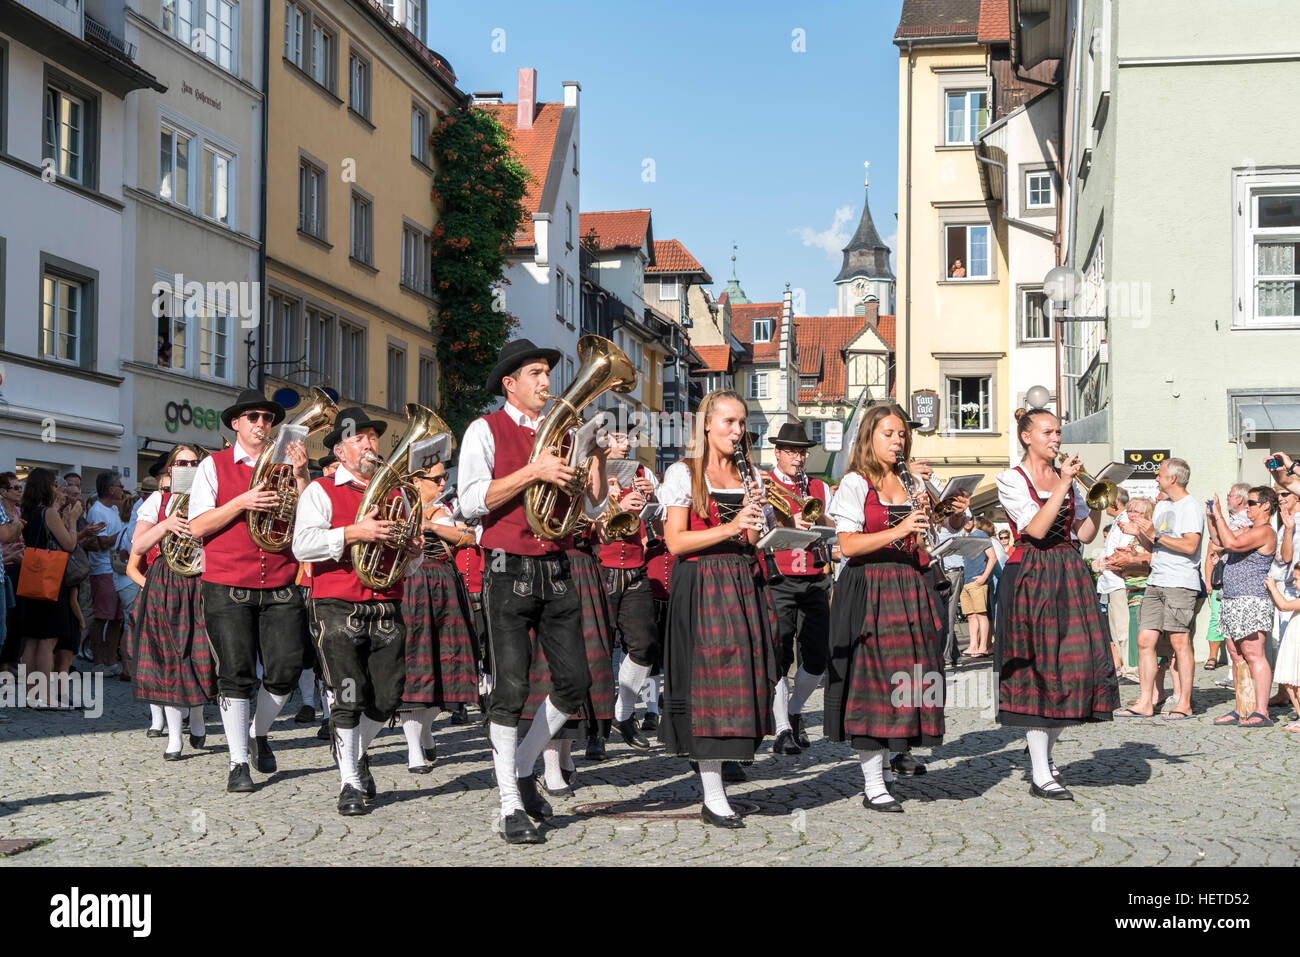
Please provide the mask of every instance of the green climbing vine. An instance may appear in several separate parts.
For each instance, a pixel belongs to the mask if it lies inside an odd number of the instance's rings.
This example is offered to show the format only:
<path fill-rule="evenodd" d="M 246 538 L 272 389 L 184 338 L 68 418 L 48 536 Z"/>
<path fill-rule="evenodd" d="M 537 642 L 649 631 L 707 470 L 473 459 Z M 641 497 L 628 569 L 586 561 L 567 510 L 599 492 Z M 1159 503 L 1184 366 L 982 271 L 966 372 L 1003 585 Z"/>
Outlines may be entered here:
<path fill-rule="evenodd" d="M 437 171 L 431 196 L 440 213 L 431 244 L 433 286 L 441 305 L 430 321 L 437 341 L 441 398 L 439 412 L 457 437 L 495 398 L 485 387 L 485 381 L 518 320 L 504 309 L 504 297 L 493 287 L 507 281 L 503 276 L 514 237 L 525 218 L 524 196 L 529 175 L 512 150 L 509 134 L 489 112 L 473 108 L 440 115 L 430 140 Z"/>

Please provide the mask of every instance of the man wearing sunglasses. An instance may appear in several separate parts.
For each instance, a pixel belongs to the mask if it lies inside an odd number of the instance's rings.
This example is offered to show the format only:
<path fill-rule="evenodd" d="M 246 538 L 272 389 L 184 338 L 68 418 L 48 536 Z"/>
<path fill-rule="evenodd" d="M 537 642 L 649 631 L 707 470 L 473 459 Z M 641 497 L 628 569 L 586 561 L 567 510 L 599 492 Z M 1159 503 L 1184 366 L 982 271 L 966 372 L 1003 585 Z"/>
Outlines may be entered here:
<path fill-rule="evenodd" d="M 260 773 L 273 774 L 277 766 L 267 739 L 269 728 L 297 685 L 304 663 L 305 606 L 295 582 L 299 566 L 290 548 L 276 553 L 263 550 L 250 538 L 246 513 L 276 508 L 279 496 L 261 484 L 250 488 L 254 462 L 270 441 L 269 430 L 285 418 L 284 409 L 255 390 L 244 390 L 233 405 L 222 412 L 222 423 L 237 434 L 233 446 L 207 457 L 199 466 L 193 482 L 188 509 L 190 533 L 203 542 L 204 560 L 201 590 L 205 622 L 216 663 L 222 720 L 231 755 L 227 791 L 243 793 L 255 790 L 249 767 L 249 737 L 255 747 L 254 759 Z M 286 452 L 300 496 L 309 482 L 307 455 L 301 441 L 288 444 Z M 256 684 L 256 666 L 259 656 L 264 670 L 251 736 L 249 730 L 251 697 Z"/>

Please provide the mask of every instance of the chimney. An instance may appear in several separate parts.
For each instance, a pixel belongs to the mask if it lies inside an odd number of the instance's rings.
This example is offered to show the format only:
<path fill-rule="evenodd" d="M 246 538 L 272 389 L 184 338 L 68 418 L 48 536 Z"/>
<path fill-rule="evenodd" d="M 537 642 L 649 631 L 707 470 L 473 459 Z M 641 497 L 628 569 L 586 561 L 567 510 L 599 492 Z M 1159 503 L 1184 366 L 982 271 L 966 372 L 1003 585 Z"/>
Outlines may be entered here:
<path fill-rule="evenodd" d="M 577 107 L 579 104 L 579 94 L 581 90 L 580 84 L 576 81 L 563 81 L 564 98 L 563 103 L 564 107 Z"/>
<path fill-rule="evenodd" d="M 491 91 L 489 92 L 475 92 L 471 94 L 472 105 L 501 105 L 504 101 L 503 93 L 500 91 Z"/>
<path fill-rule="evenodd" d="M 787 371 L 789 364 L 790 332 L 793 325 L 792 304 L 792 292 L 787 282 L 783 296 L 782 319 L 780 337 L 779 360 L 779 367 L 783 373 Z"/>
<path fill-rule="evenodd" d="M 516 125 L 517 130 L 528 130 L 532 129 L 536 111 L 536 86 L 537 72 L 535 68 L 519 68 L 518 73 L 518 99 Z"/>

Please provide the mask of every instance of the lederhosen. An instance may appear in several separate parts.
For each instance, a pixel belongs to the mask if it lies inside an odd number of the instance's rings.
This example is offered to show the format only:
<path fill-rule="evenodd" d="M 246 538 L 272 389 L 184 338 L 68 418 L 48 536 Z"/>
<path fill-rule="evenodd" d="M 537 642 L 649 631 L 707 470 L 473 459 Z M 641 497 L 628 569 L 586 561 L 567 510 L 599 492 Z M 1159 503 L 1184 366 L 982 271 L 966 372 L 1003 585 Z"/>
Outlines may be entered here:
<path fill-rule="evenodd" d="M 401 700 L 405 676 L 405 630 L 401 606 L 404 584 L 401 580 L 380 592 L 363 585 L 352 563 L 349 546 L 345 545 L 338 560 L 312 561 L 310 612 L 326 687 L 331 691 L 331 722 L 335 728 L 355 729 L 363 713 L 377 722 L 387 721 L 396 711 Z M 330 528 L 337 529 L 354 524 L 366 487 L 355 483 L 336 484 L 333 475 L 314 480 L 325 492 L 331 503 Z M 399 554 L 396 561 L 405 563 L 406 557 Z"/>
<path fill-rule="evenodd" d="M 133 607 L 131 627 L 134 662 L 133 688 L 136 700 L 150 704 L 186 708 L 204 705 L 215 699 L 217 688 L 216 674 L 204 622 L 199 576 L 179 576 L 161 556 L 160 546 L 156 545 L 145 555 L 146 582 Z M 163 490 L 155 525 L 165 520 L 171 493 Z"/>
<path fill-rule="evenodd" d="M 1093 721 L 1110 720 L 1118 704 L 1118 681 L 1110 648 L 1109 629 L 1099 610 L 1093 579 L 1070 537 L 1075 517 L 1073 489 L 1066 496 L 1045 537 L 1018 536 L 1022 554 L 1012 588 L 997 665 L 999 677 L 999 723 L 1019 727 L 1058 727 Z M 1039 507 L 1046 503 L 1022 468 L 1016 467 Z M 1019 533 L 1012 522 L 1013 537 Z"/>
<path fill-rule="evenodd" d="M 493 690 L 488 702 L 488 718 L 492 723 L 517 728 L 529 695 L 529 675 L 533 654 L 533 635 L 545 654 L 552 679 L 550 694 L 554 707 L 572 716 L 582 707 L 592 683 L 582 634 L 581 603 L 565 552 L 571 545 L 571 537 L 552 542 L 535 536 L 527 524 L 523 491 L 483 518 L 481 541 L 485 562 L 483 592 Z M 494 440 L 492 478 L 503 478 L 527 465 L 536 431 L 516 424 L 504 408 L 484 417 Z M 568 499 L 562 494 L 558 496 L 557 511 L 566 507 Z"/>
<path fill-rule="evenodd" d="M 918 550 L 914 535 L 869 553 L 851 558 L 835 583 L 824 721 L 826 737 L 864 749 L 886 747 L 893 751 L 941 744 L 944 732 L 944 667 L 937 639 L 941 624 L 934 601 L 921 572 L 929 557 Z M 904 521 L 913 510 L 911 504 L 887 505 L 881 502 L 875 488 L 868 482 L 863 521 L 863 533 L 879 533 Z M 900 688 L 898 675 L 907 676 Z"/>
<path fill-rule="evenodd" d="M 673 567 L 664 653 L 664 707 L 660 725 L 660 739 L 672 753 L 698 760 L 732 760 L 750 762 L 763 737 L 773 732 L 772 701 L 777 675 L 774 641 L 776 618 L 764 589 L 760 567 L 754 548 L 740 536 L 680 558 Z M 688 530 L 697 531 L 724 525 L 718 506 L 739 511 L 744 499 L 743 493 L 710 492 L 707 519 L 688 509 Z"/>
<path fill-rule="evenodd" d="M 661 656 L 661 637 L 656 621 L 655 601 L 647 567 L 646 549 L 642 542 L 646 532 L 645 522 L 641 522 L 637 536 L 630 540 L 613 540 L 601 546 L 599 556 L 605 593 L 609 604 L 611 622 L 616 626 L 627 654 L 638 665 L 653 666 L 658 664 Z M 629 497 L 636 491 L 634 486 L 625 490 L 619 499 Z"/>
<path fill-rule="evenodd" d="M 450 556 L 450 549 L 436 533 L 425 529 L 422 563 L 405 580 L 403 611 L 406 628 L 406 648 L 405 681 L 402 697 L 402 706 L 411 708 L 434 707 L 446 710 L 478 701 L 478 663 L 480 655 L 478 637 L 471 615 L 469 593 Z"/>
<path fill-rule="evenodd" d="M 778 672 L 784 677 L 795 660 L 796 633 L 800 664 L 811 675 L 821 675 L 826 669 L 830 624 L 830 581 L 827 576 L 825 563 L 819 564 L 815 552 L 805 549 L 779 551 L 774 553 L 776 567 L 783 577 L 777 581 L 768 583 L 768 590 L 775 607 L 778 624 L 777 640 Z M 770 470 L 764 479 L 783 488 L 795 502 L 802 498 L 798 487 L 778 479 L 774 470 Z M 829 507 L 825 486 L 820 480 L 809 479 L 809 494 L 821 500 L 824 506 Z"/>
<path fill-rule="evenodd" d="M 200 578 L 204 622 L 216 664 L 218 690 L 221 696 L 250 700 L 256 687 L 256 662 L 260 656 L 263 672 L 262 683 L 271 694 L 288 695 L 296 688 L 304 660 L 303 636 L 306 632 L 304 601 L 295 581 L 299 565 L 288 548 L 281 552 L 265 552 L 254 543 L 247 528 L 246 512 L 239 513 L 224 527 L 204 537 L 204 569 Z M 215 506 L 219 508 L 250 489 L 253 466 L 234 462 L 234 447 L 212 454 L 217 480 Z"/>

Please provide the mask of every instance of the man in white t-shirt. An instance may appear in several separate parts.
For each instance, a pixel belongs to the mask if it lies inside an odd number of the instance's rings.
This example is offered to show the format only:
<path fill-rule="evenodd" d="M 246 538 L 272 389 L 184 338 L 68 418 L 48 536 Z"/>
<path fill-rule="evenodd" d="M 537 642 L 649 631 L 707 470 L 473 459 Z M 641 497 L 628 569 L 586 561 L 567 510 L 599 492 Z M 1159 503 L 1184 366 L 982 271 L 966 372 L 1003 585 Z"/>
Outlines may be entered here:
<path fill-rule="evenodd" d="M 124 527 L 117 508 L 125 495 L 121 478 L 117 473 L 103 472 L 96 477 L 96 489 L 97 501 L 91 506 L 88 517 L 90 523 L 104 525 L 93 550 L 88 550 L 93 613 L 91 633 L 96 662 L 104 666 L 105 674 L 116 675 L 121 673 L 119 649 L 124 612 L 115 587 L 110 552 L 119 533 Z"/>
<path fill-rule="evenodd" d="M 1200 564 L 1201 542 L 1205 528 L 1205 507 L 1186 491 L 1191 469 L 1183 459 L 1169 458 L 1162 463 L 1155 480 L 1167 499 L 1157 503 L 1152 518 L 1135 518 L 1117 525 L 1151 552 L 1150 572 L 1138 617 L 1138 633 L 1140 698 L 1130 707 L 1116 712 L 1115 717 L 1153 716 L 1156 698 L 1156 644 L 1162 631 L 1169 633 L 1179 681 L 1176 686 L 1186 692 L 1186 700 L 1179 700 L 1177 709 L 1166 713 L 1165 719 L 1182 720 L 1192 715 L 1191 695 L 1194 673 L 1191 639 L 1192 625 L 1202 591 Z"/>
<path fill-rule="evenodd" d="M 1125 510 L 1129 500 L 1129 493 L 1120 487 L 1114 504 L 1104 511 L 1115 520 L 1106 533 L 1103 553 L 1096 565 L 1100 572 L 1097 581 L 1097 591 L 1102 601 L 1106 606 L 1111 640 L 1119 661 L 1118 673 L 1121 677 L 1137 680 L 1136 672 L 1128 663 L 1129 614 L 1124 579 L 1106 567 L 1106 562 L 1117 550 L 1131 544 L 1133 536 L 1123 532 L 1119 526 L 1121 522 L 1127 523 L 1130 519 Z"/>

